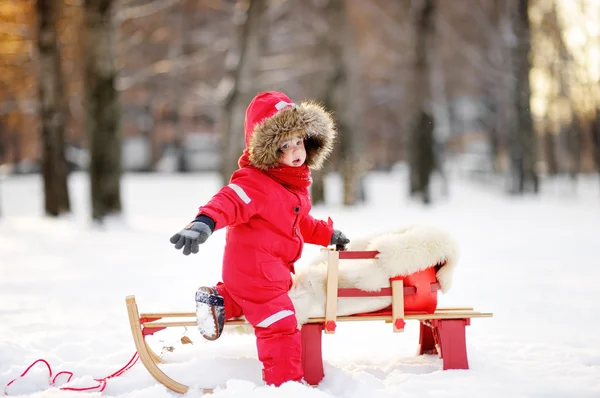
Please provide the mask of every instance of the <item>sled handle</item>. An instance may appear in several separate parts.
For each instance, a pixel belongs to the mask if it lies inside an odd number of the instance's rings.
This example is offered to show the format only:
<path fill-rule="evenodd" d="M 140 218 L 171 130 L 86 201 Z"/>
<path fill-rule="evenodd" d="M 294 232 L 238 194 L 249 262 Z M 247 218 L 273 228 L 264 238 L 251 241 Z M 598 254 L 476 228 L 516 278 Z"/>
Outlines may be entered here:
<path fill-rule="evenodd" d="M 377 259 L 380 251 L 372 250 L 346 250 L 342 251 L 331 248 L 321 248 L 321 252 L 329 252 L 334 251 L 339 254 L 339 259 Z"/>
<path fill-rule="evenodd" d="M 336 325 L 339 282 L 339 260 L 346 259 L 378 259 L 379 251 L 365 251 L 337 250 L 339 247 L 335 250 L 331 248 L 324 248 L 328 253 L 326 284 L 325 319 L 324 332 L 330 334 L 335 332 Z M 402 292 L 402 288 L 398 289 Z"/>

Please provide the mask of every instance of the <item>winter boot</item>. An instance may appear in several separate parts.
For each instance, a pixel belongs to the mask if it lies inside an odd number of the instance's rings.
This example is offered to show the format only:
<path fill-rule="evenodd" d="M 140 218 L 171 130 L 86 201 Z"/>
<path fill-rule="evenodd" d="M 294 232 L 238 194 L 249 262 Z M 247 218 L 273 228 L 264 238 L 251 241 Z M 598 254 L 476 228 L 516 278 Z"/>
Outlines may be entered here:
<path fill-rule="evenodd" d="M 224 327 L 225 319 L 225 315 L 224 300 L 215 287 L 207 287 L 203 286 L 198 289 L 195 297 L 196 305 L 197 325 L 198 329 L 203 337 L 208 340 L 215 340 L 220 337 Z"/>

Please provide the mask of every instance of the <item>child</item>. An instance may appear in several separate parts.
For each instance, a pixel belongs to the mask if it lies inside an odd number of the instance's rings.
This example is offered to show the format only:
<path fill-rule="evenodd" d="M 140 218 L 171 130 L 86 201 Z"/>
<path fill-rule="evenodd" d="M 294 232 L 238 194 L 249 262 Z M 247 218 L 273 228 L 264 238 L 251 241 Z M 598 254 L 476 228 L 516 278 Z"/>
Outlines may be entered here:
<path fill-rule="evenodd" d="M 291 289 L 295 262 L 300 258 L 305 242 L 323 246 L 334 245 L 343 247 L 350 242 L 343 233 L 333 229 L 331 218 L 327 222 L 314 219 L 309 213 L 311 206 L 308 188 L 311 182 L 310 168 L 319 169 L 331 151 L 336 134 L 331 116 L 321 107 L 312 103 L 294 104 L 285 94 L 277 92 L 258 93 L 246 110 L 245 129 L 246 148 L 238 162 L 239 168 L 232 176 L 229 183 L 200 208 L 195 220 L 171 238 L 171 242 L 186 255 L 199 252 L 199 247 L 215 230 L 227 227 L 222 274 L 223 281 L 212 287 L 201 287 L 196 294 L 198 327 L 205 338 L 213 340 L 220 336 L 225 320 L 243 315 L 255 330 L 259 360 L 263 363 L 263 378 L 267 384 L 278 386 L 287 381 L 301 381 L 303 377 L 301 358 L 301 340 L 294 307 L 287 293 Z"/>

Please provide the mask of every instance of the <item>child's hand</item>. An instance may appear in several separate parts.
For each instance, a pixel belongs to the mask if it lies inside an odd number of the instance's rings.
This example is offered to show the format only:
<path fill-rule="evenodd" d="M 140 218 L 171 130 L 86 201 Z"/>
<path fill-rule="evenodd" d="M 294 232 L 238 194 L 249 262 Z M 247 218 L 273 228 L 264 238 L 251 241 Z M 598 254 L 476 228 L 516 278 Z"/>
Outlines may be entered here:
<path fill-rule="evenodd" d="M 200 244 L 204 243 L 212 233 L 211 228 L 203 222 L 193 222 L 189 224 L 182 230 L 171 237 L 170 242 L 174 244 L 177 250 L 183 248 L 183 254 L 187 256 L 191 253 L 198 253 Z"/>
<path fill-rule="evenodd" d="M 346 246 L 350 241 L 345 235 L 344 233 L 338 230 L 334 230 L 333 234 L 331 238 L 330 245 L 336 245 L 336 250 L 341 251 L 346 250 Z"/>

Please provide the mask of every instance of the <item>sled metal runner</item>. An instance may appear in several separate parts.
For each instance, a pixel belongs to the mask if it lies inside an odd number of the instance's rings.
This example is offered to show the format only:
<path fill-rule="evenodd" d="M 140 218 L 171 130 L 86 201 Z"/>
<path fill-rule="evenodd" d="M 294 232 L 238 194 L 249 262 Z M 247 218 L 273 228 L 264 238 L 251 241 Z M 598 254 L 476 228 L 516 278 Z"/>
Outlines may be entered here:
<path fill-rule="evenodd" d="M 308 322 L 302 326 L 301 333 L 303 352 L 302 361 L 305 381 L 313 385 L 318 384 L 324 376 L 321 347 L 322 332 L 335 334 L 336 322 L 381 321 L 392 324 L 392 332 L 403 332 L 406 320 L 416 320 L 420 322 L 419 354 L 437 354 L 442 358 L 444 370 L 451 369 L 469 369 L 466 348 L 465 327 L 470 324 L 470 319 L 493 317 L 492 313 L 479 312 L 467 307 L 439 308 L 432 314 L 404 313 L 404 295 L 411 293 L 411 286 L 403 286 L 403 280 L 391 280 L 390 285 L 384 292 L 371 293 L 352 289 L 338 289 L 338 265 L 340 259 L 354 259 L 377 258 L 377 252 L 341 252 L 330 250 L 328 259 L 327 282 L 325 313 L 323 317 L 309 318 Z M 139 313 L 135 295 L 125 297 L 130 325 L 135 345 L 141 361 L 152 376 L 158 381 L 174 392 L 185 395 L 189 387 L 172 379 L 157 366 L 163 362 L 147 343 L 144 337 L 170 327 L 196 326 L 196 312 L 173 312 Z M 374 295 L 386 295 L 392 297 L 391 311 L 382 311 L 366 314 L 343 316 L 336 316 L 338 297 L 366 297 Z M 244 319 L 226 320 L 226 326 L 248 325 Z M 209 388 L 205 388 L 201 391 L 208 394 L 214 391 Z M 432 283 L 432 289 L 437 289 Z"/>

